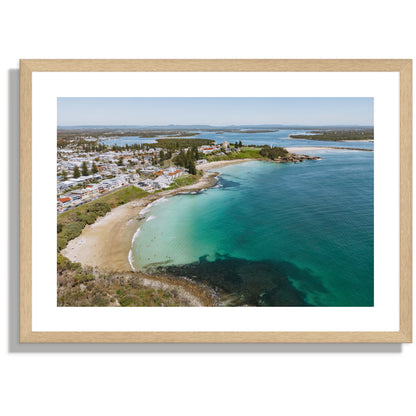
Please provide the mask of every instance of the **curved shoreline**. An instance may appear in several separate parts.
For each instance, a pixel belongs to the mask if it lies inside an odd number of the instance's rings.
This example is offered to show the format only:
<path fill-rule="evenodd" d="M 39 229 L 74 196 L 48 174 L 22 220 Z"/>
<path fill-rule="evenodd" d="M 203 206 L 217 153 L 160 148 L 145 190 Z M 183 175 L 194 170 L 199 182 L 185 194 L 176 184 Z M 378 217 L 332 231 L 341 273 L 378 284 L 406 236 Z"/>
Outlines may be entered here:
<path fill-rule="evenodd" d="M 79 236 L 68 243 L 67 247 L 60 252 L 72 261 L 78 262 L 85 266 L 94 267 L 107 272 L 132 272 L 129 255 L 135 235 L 139 228 L 138 215 L 151 204 L 165 197 L 169 197 L 186 192 L 200 191 L 214 186 L 217 182 L 216 177 L 219 173 L 207 171 L 215 168 L 231 164 L 251 161 L 251 159 L 240 159 L 227 161 L 212 162 L 197 167 L 205 173 L 196 183 L 175 189 L 158 192 L 130 202 L 113 209 L 103 217 L 99 218 L 94 224 L 87 225 Z"/>
<path fill-rule="evenodd" d="M 157 281 L 164 282 L 167 278 L 171 285 L 175 286 L 182 291 L 189 294 L 189 300 L 194 299 L 191 306 L 220 306 L 219 296 L 212 288 L 206 287 L 185 277 L 177 278 L 161 275 L 150 275 L 140 270 L 134 270 L 132 247 L 140 231 L 140 223 L 143 219 L 143 215 L 153 205 L 164 198 L 170 197 L 179 194 L 193 193 L 210 188 L 216 185 L 218 181 L 217 177 L 219 173 L 211 170 L 216 168 L 232 164 L 256 161 L 260 159 L 236 159 L 211 162 L 197 167 L 205 173 L 198 181 L 193 184 L 174 189 L 154 193 L 115 208 L 92 224 L 85 227 L 80 236 L 70 241 L 65 249 L 61 250 L 62 254 L 73 262 L 79 262 L 85 267 L 93 267 L 99 271 L 111 273 L 135 273 L 143 277 L 142 281 L 154 285 Z"/>

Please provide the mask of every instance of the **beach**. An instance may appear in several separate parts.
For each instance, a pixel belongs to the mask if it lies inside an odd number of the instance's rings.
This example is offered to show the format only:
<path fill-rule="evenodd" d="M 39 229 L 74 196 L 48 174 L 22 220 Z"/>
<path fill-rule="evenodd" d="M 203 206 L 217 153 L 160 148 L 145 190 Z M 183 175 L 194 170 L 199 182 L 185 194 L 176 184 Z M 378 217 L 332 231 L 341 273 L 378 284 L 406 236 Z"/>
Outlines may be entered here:
<path fill-rule="evenodd" d="M 253 159 L 237 159 L 233 160 L 227 160 L 211 162 L 203 164 L 197 166 L 197 169 L 205 172 L 212 169 L 218 168 L 224 166 L 233 164 L 246 162 L 251 160 Z"/>
<path fill-rule="evenodd" d="M 70 241 L 65 249 L 60 252 L 72 261 L 80 263 L 84 266 L 96 267 L 103 271 L 114 272 L 133 271 L 128 259 L 133 238 L 140 224 L 138 219 L 140 212 L 147 206 L 162 198 L 170 197 L 179 193 L 196 191 L 208 188 L 215 184 L 217 173 L 208 171 L 222 166 L 250 161 L 247 159 L 238 159 L 240 160 L 220 161 L 203 164 L 197 167 L 205 173 L 196 183 L 176 189 L 163 191 L 146 196 L 115 208 L 92 224 L 85 227 L 80 236 Z"/>

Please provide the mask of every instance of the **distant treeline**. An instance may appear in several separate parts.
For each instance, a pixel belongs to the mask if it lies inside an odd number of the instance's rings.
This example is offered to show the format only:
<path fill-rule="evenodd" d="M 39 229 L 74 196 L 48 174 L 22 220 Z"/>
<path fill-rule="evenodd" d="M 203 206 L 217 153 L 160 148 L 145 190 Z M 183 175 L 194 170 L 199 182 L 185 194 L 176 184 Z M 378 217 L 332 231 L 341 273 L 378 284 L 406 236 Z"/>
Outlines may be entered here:
<path fill-rule="evenodd" d="M 121 130 L 97 129 L 76 129 L 72 130 L 58 130 L 57 135 L 57 139 L 72 139 L 80 136 L 97 138 L 104 137 L 114 137 L 137 136 L 143 138 L 153 138 L 158 136 L 179 137 L 186 137 L 198 135 L 200 133 L 195 133 L 187 131 L 179 130 L 151 130 L 149 129 L 145 130 L 141 129 Z"/>
<path fill-rule="evenodd" d="M 293 139 L 304 139 L 308 140 L 329 141 L 335 141 L 358 140 L 374 140 L 374 129 L 366 128 L 364 129 L 349 129 L 320 131 L 312 131 L 313 135 L 304 135 L 300 134 L 294 135 L 289 135 Z"/>
<path fill-rule="evenodd" d="M 209 139 L 184 139 L 164 138 L 162 139 L 156 139 L 157 144 L 146 144 L 146 146 L 153 147 L 162 147 L 169 150 L 174 150 L 186 148 L 191 147 L 197 147 L 205 145 L 213 145 L 216 141 Z"/>
<path fill-rule="evenodd" d="M 156 139 L 157 143 L 137 143 L 129 145 L 127 144 L 124 146 L 113 145 L 110 149 L 114 151 L 133 150 L 147 150 L 151 148 L 162 148 L 167 150 L 171 152 L 182 149 L 192 147 L 198 147 L 204 145 L 212 145 L 216 142 L 214 140 L 206 139 L 181 139 L 167 138 L 165 139 Z"/>

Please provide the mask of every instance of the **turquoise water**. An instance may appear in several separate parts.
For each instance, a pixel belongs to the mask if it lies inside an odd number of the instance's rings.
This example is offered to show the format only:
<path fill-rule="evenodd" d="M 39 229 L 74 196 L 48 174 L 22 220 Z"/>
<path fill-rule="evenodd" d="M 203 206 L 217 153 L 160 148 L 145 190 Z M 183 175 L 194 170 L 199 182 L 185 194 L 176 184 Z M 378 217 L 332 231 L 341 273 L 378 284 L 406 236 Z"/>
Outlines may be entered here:
<path fill-rule="evenodd" d="M 226 294 L 233 294 L 233 305 L 294 306 L 373 306 L 373 152 L 332 150 L 314 150 L 306 153 L 322 156 L 322 160 L 293 164 L 253 161 L 219 168 L 219 186 L 193 195 L 180 195 L 160 201 L 145 212 L 146 218 L 141 224 L 132 247 L 131 261 L 135 268 L 187 277 L 206 282 Z"/>

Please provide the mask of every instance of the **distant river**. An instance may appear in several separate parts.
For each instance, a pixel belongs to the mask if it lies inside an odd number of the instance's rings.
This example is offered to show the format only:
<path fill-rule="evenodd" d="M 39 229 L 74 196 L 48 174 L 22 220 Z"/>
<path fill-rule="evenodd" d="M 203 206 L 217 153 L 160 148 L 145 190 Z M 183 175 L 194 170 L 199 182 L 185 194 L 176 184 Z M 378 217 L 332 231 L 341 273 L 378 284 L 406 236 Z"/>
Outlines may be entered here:
<path fill-rule="evenodd" d="M 297 139 L 289 139 L 289 134 L 311 134 L 310 131 L 300 130 L 285 130 L 287 129 L 269 133 L 224 133 L 218 134 L 215 132 L 195 131 L 196 134 L 194 138 L 202 138 L 215 140 L 218 144 L 227 141 L 233 143 L 241 140 L 243 145 L 265 145 L 286 147 L 289 146 L 334 146 L 343 147 L 364 148 L 373 149 L 373 142 L 341 142 L 321 141 Z M 110 139 L 100 142 L 105 144 L 122 146 L 135 144 L 152 143 L 156 143 L 156 139 L 142 138 L 135 136 L 126 136 L 115 139 Z"/>
<path fill-rule="evenodd" d="M 113 138 L 102 140 L 101 139 L 100 143 L 112 146 L 115 145 L 122 147 L 126 146 L 126 144 L 129 145 L 147 143 L 157 143 L 155 142 L 157 141 L 152 138 L 143 138 L 136 136 L 124 136 L 117 138 Z"/>
<path fill-rule="evenodd" d="M 322 156 L 322 160 L 293 164 L 253 161 L 219 168 L 219 186 L 194 195 L 180 195 L 165 199 L 148 209 L 132 246 L 131 261 L 135 268 L 181 276 L 185 276 L 208 283 L 230 297 L 233 305 L 284 306 L 373 306 L 373 152 L 316 149 L 306 153 Z M 246 134 L 243 143 L 257 141 L 256 134 Z M 274 143 L 281 145 L 286 139 L 274 137 Z M 306 146 L 313 146 L 316 142 L 306 140 Z M 230 138 L 231 133 L 226 135 L 226 141 L 236 141 Z M 261 133 L 271 137 L 274 133 Z M 291 139 L 298 145 L 305 144 Z M 373 143 L 359 143 L 367 146 Z"/>

